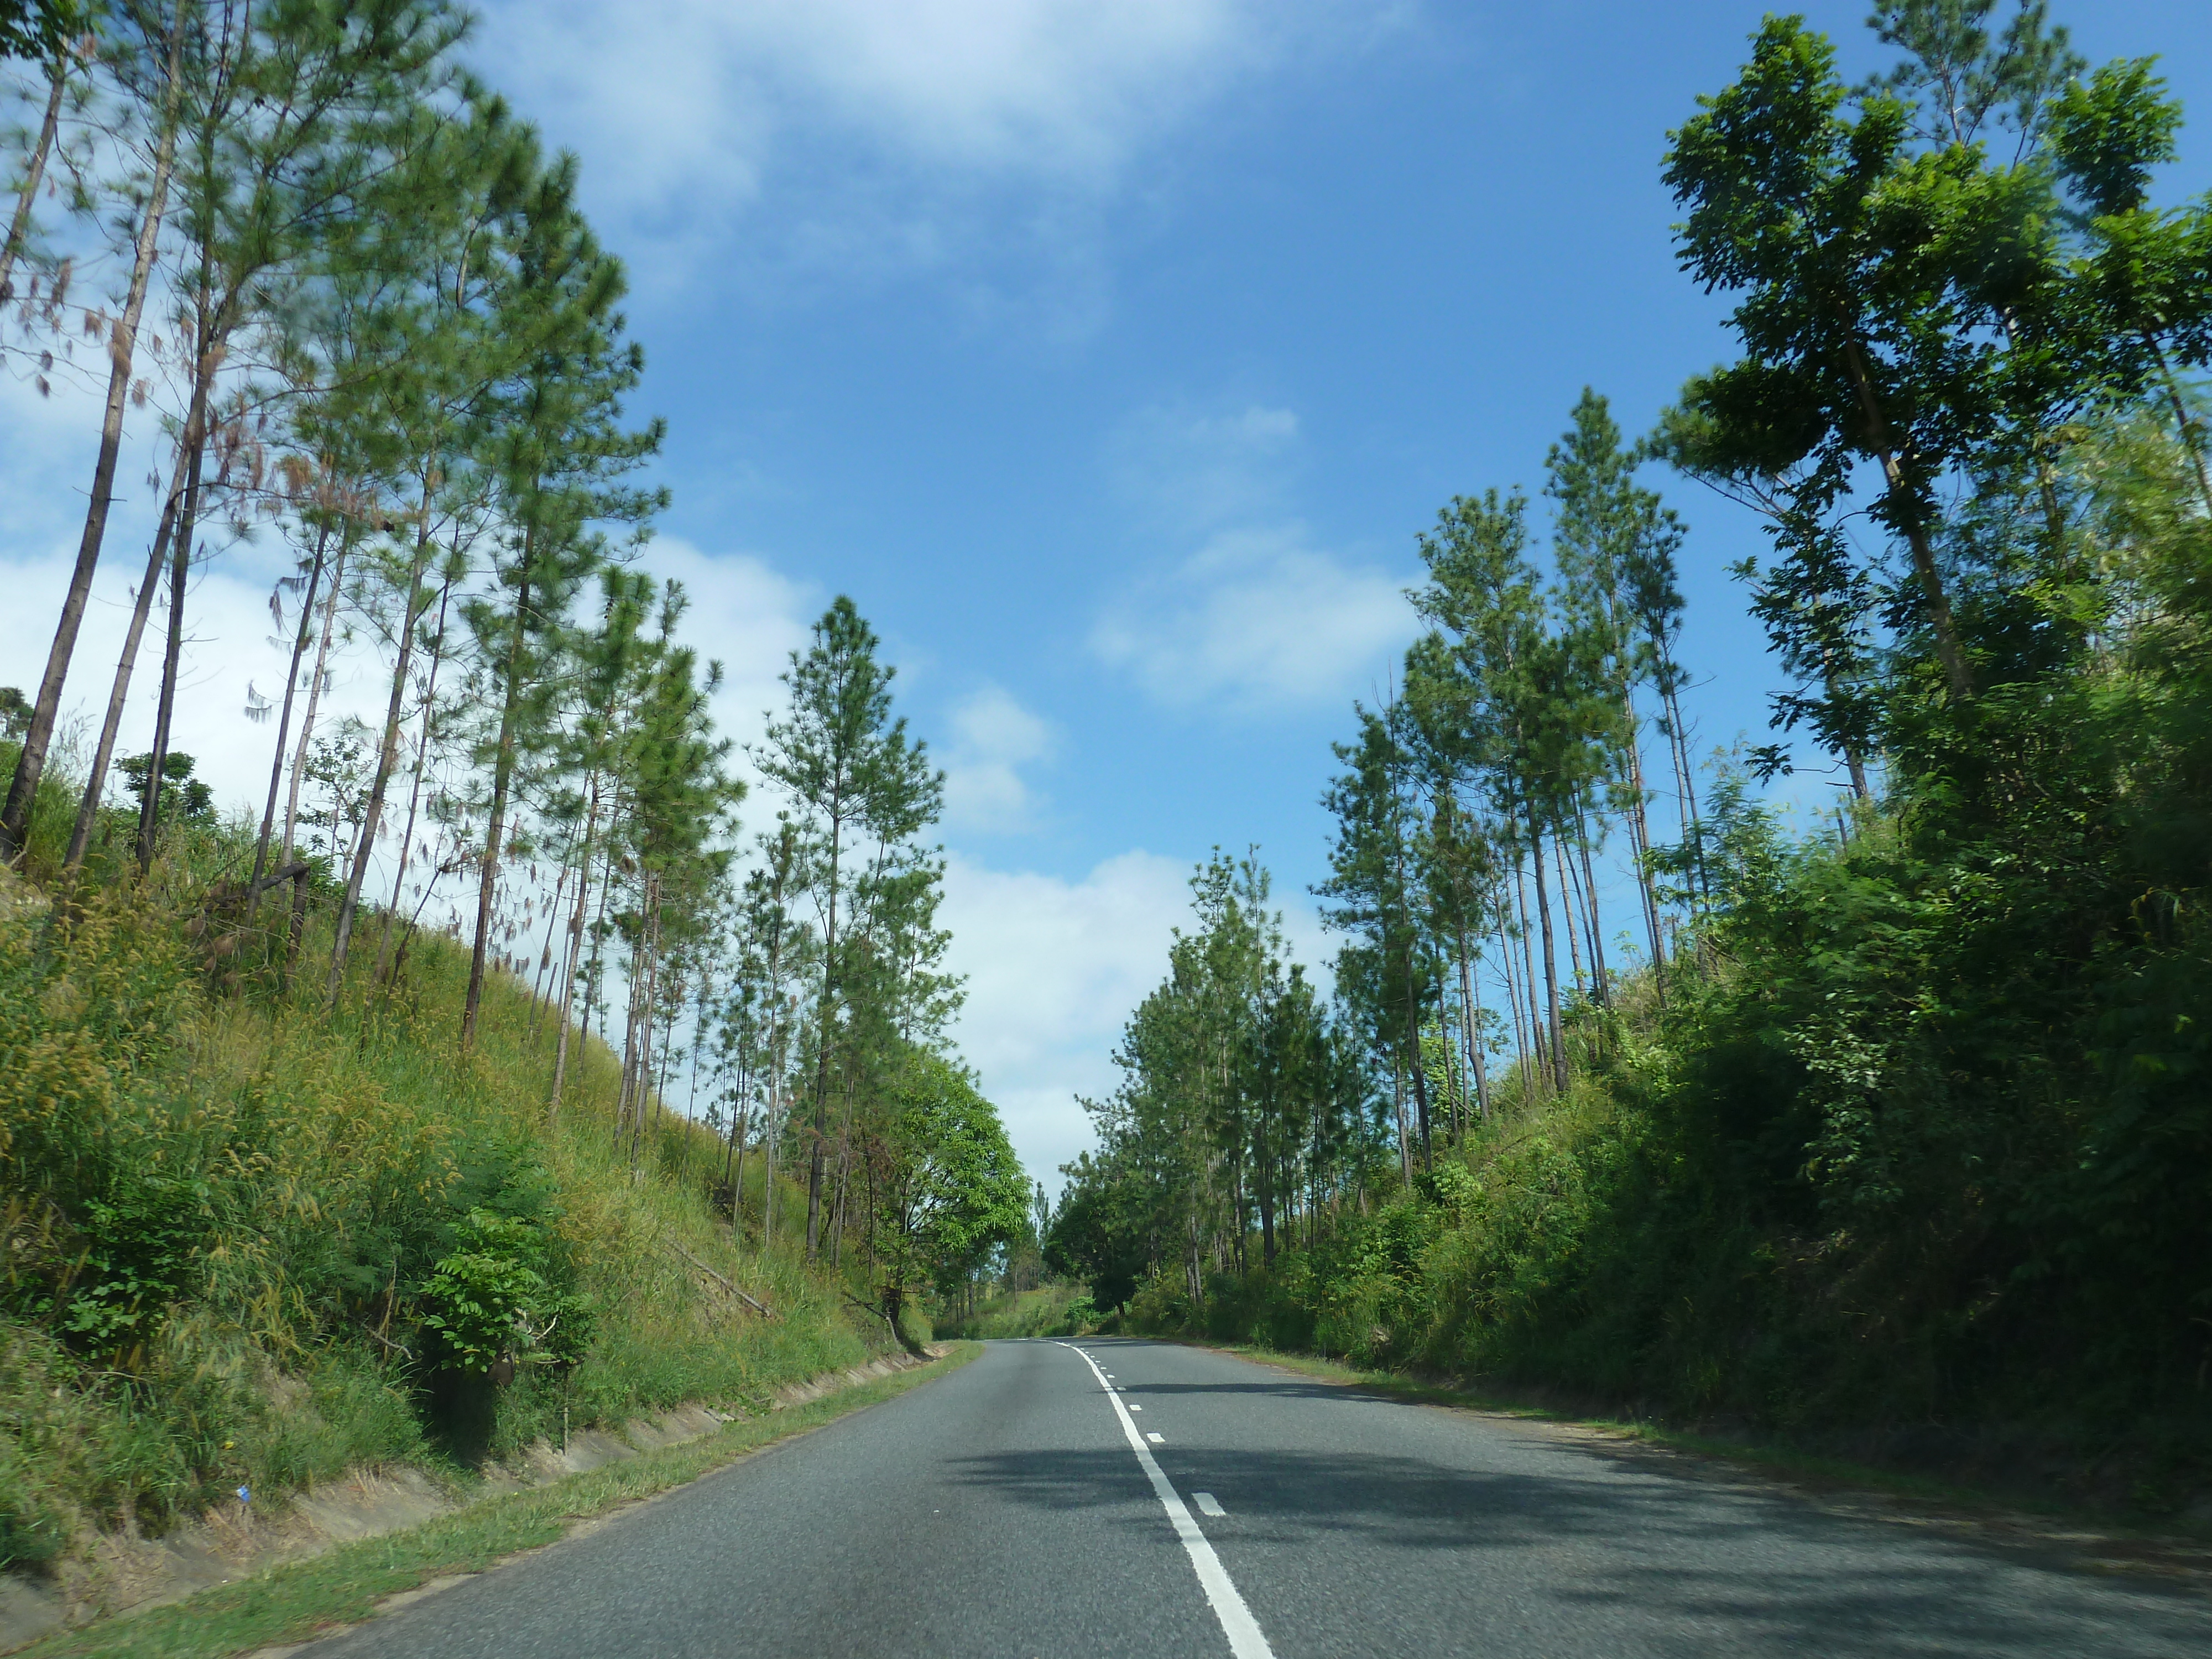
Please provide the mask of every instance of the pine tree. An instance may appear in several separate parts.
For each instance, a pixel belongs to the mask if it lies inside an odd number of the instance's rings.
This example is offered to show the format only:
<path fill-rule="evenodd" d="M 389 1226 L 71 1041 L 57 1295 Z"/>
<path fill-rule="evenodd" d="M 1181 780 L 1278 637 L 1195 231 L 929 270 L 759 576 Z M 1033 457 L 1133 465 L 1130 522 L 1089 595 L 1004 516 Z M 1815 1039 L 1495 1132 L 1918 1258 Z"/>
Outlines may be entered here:
<path fill-rule="evenodd" d="M 841 596 L 813 628 L 811 645 L 804 654 L 794 652 L 783 679 L 791 698 L 785 715 L 773 719 L 753 758 L 765 776 L 785 790 L 803 814 L 811 842 L 811 876 L 823 919 L 821 981 L 813 1012 L 816 1052 L 809 1135 L 807 1250 L 810 1260 L 819 1252 L 830 1122 L 831 1067 L 840 1025 L 846 1014 L 839 923 L 853 892 L 852 843 L 861 834 L 889 845 L 908 840 L 936 819 L 941 808 L 943 777 L 929 765 L 925 745 L 909 738 L 904 720 L 892 718 L 890 685 L 896 671 L 877 659 L 879 643 L 849 599 Z"/>
<path fill-rule="evenodd" d="M 497 447 L 491 464 L 506 530 L 490 594 L 469 606 L 468 618 L 490 678 L 497 721 L 483 739 L 491 781 L 460 1041 L 465 1049 L 474 1040 L 516 769 L 547 732 L 541 690 L 553 681 L 545 660 L 561 648 L 563 617 L 577 591 L 606 556 L 601 524 L 626 525 L 639 540 L 665 494 L 620 482 L 658 450 L 664 429 L 658 421 L 635 432 L 623 428 L 623 401 L 642 374 L 642 349 L 622 339 L 625 322 L 617 309 L 625 281 L 619 262 L 602 251 L 574 207 L 575 162 L 565 155 L 538 173 L 522 202 L 512 247 L 510 276 L 498 296 L 499 326 L 514 367 L 497 398 Z"/>

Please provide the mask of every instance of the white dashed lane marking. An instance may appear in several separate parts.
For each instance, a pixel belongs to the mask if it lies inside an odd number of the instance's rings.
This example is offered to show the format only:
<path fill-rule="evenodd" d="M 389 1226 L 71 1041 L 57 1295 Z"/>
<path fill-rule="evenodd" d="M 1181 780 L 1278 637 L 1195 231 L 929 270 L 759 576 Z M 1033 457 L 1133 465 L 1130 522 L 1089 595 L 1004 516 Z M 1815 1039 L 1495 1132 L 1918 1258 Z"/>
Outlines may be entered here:
<path fill-rule="evenodd" d="M 1164 1435 L 1143 1435 L 1135 1428 L 1128 1405 L 1121 1398 L 1090 1353 L 1071 1343 L 1060 1344 L 1083 1355 L 1107 1395 L 1137 1460 L 1166 1512 L 1200 1583 L 1201 1588 L 1229 1642 L 1234 1659 L 1274 1659 L 1273 1650 L 1245 1601 L 1190 1511 L 1158 1464 L 1146 1441 L 1164 1444 Z"/>
<path fill-rule="evenodd" d="M 1211 1517 L 1224 1516 L 1225 1511 L 1213 1494 L 1203 1492 L 1194 1492 L 1191 1497 L 1201 1513 Z"/>

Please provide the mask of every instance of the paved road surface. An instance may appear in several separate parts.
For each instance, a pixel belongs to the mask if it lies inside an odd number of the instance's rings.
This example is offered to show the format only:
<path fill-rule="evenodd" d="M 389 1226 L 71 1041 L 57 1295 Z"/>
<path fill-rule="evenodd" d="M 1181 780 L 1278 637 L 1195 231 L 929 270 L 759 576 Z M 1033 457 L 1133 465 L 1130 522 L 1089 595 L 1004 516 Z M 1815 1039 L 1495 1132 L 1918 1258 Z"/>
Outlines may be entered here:
<path fill-rule="evenodd" d="M 1243 1362 L 1168 1345 L 1096 1339 L 992 1344 L 983 1358 L 945 1378 L 720 1472 L 606 1526 L 313 1647 L 314 1659 L 682 1659 L 744 1656 L 1226 1656 L 1470 1655 L 1555 1659 L 1709 1659 L 1712 1656 L 2212 1656 L 2212 1601 L 2135 1580 L 2074 1574 L 1901 1522 L 1840 1516 L 1756 1485 L 1670 1474 L 1660 1462 L 1542 1427 L 1373 1399 Z"/>

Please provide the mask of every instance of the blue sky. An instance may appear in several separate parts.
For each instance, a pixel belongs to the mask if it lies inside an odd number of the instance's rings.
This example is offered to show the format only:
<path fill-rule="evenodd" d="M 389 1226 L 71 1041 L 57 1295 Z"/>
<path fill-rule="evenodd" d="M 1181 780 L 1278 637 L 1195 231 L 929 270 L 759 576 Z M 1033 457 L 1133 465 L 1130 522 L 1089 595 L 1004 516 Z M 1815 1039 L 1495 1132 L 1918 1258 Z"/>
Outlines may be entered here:
<path fill-rule="evenodd" d="M 592 216 L 633 269 L 632 324 L 651 361 L 637 409 L 669 418 L 661 563 L 697 592 L 696 634 L 730 668 L 729 724 L 749 735 L 798 630 L 838 591 L 852 592 L 902 666 L 902 706 L 951 771 L 951 916 L 972 994 L 962 1040 L 1040 1174 L 1084 1143 L 1073 1092 L 1108 1087 L 1114 1031 L 1158 972 L 1188 866 L 1213 846 L 1259 842 L 1310 956 L 1320 951 L 1303 890 L 1321 872 L 1328 827 L 1317 801 L 1354 696 L 1373 696 L 1412 631 L 1413 538 L 1450 494 L 1541 482 L 1542 455 L 1585 383 L 1640 431 L 1688 374 L 1726 356 L 1723 307 L 1675 272 L 1658 166 L 1666 131 L 1733 76 L 1759 13 L 1751 3 L 1455 5 L 1352 0 L 503 0 L 486 9 L 472 60 L 555 140 L 580 152 Z M 1760 731 L 1774 678 L 1725 566 L 1759 546 L 1741 515 L 1689 484 L 1658 479 L 1688 519 L 1686 658 L 1703 680 L 1692 704 L 1708 745 Z M 2212 16 L 2197 0 L 2057 5 L 2091 58 L 2158 52 L 2176 91 L 2212 124 Z M 246 553 L 232 595 L 209 574 L 200 672 L 243 678 L 262 579 Z M 0 404 L 17 478 L 91 443 L 11 392 Z M 29 510 L 0 531 L 0 556 L 57 591 L 68 514 Z M 1859 73 L 1881 60 L 1856 3 L 1808 7 Z M 2212 185 L 2212 139 L 2189 130 L 2170 197 Z M 52 625 L 42 597 L 0 639 L 12 655 Z M 139 556 L 123 540 L 102 580 L 118 593 Z"/>

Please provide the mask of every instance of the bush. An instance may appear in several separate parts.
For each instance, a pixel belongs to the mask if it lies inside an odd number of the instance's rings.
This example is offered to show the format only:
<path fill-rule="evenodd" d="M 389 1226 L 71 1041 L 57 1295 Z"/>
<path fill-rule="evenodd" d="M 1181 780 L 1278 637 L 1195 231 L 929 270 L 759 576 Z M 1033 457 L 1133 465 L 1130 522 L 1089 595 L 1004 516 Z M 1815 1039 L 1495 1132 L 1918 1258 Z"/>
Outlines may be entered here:
<path fill-rule="evenodd" d="M 422 1325 L 434 1337 L 434 1352 L 444 1364 L 485 1376 L 502 1370 L 509 1381 L 516 1367 L 534 1364 L 571 1366 L 588 1348 L 593 1318 L 589 1304 L 573 1290 L 576 1273 L 562 1241 L 539 1221 L 472 1208 L 457 1228 L 460 1247 L 441 1260 L 419 1292 Z"/>

